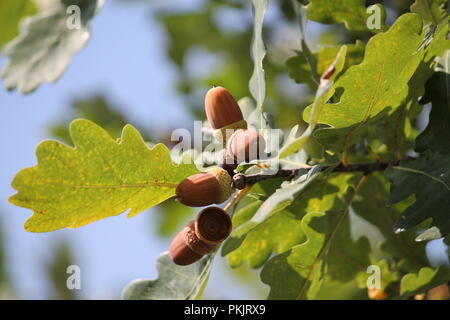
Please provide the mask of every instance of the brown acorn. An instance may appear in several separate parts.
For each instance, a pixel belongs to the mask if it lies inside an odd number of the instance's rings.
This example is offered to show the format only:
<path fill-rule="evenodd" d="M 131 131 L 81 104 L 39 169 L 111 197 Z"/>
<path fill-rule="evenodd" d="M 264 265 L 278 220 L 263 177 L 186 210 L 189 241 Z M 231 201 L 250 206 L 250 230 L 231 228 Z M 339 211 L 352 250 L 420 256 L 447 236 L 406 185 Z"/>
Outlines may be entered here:
<path fill-rule="evenodd" d="M 264 137 L 257 132 L 253 130 L 238 130 L 230 137 L 227 146 L 227 150 L 230 155 L 239 163 L 244 161 L 248 162 L 255 159 L 259 159 L 263 157 L 266 145 Z"/>
<path fill-rule="evenodd" d="M 213 129 L 215 129 L 214 135 L 218 141 L 226 145 L 227 139 L 235 130 L 247 128 L 247 124 L 243 117 L 240 107 L 234 98 L 228 90 L 222 87 L 214 87 L 208 91 L 205 97 L 205 110 L 207 118 Z"/>
<path fill-rule="evenodd" d="M 208 91 L 205 97 L 205 110 L 207 118 L 209 122 L 214 129 L 219 129 L 239 121 L 243 120 L 243 116 L 239 106 L 234 98 L 228 90 L 222 87 L 218 86 L 219 87 L 214 87 Z"/>
<path fill-rule="evenodd" d="M 171 244 L 169 249 L 169 253 L 174 263 L 180 265 L 188 265 L 198 261 L 203 255 L 213 252 L 217 245 L 226 239 L 231 232 L 232 226 L 231 218 L 225 211 L 217 207 L 209 207 L 204 209 L 197 215 L 196 219 L 188 223 L 183 229 L 174 239 Z"/>
<path fill-rule="evenodd" d="M 232 182 L 231 178 L 227 171 L 218 167 L 210 169 L 206 172 L 195 174 L 183 180 L 176 188 L 176 196 L 179 201 L 187 206 L 198 207 L 206 206 L 212 204 L 219 204 L 227 200 L 231 195 L 233 193 Z"/>

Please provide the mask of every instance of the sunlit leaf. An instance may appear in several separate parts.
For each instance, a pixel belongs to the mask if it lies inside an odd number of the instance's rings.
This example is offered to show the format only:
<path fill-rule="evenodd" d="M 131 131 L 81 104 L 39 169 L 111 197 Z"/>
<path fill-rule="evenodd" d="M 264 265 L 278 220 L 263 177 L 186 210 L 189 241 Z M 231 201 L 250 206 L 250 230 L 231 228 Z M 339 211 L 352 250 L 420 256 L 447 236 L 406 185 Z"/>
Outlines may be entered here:
<path fill-rule="evenodd" d="M 266 87 L 263 63 L 266 51 L 262 35 L 264 16 L 268 6 L 268 0 L 253 0 L 252 2 L 254 10 L 254 28 L 252 50 L 252 55 L 254 62 L 254 70 L 249 83 L 249 88 L 252 95 L 255 99 L 257 104 L 257 108 L 264 112 L 263 106 L 266 93 Z"/>
<path fill-rule="evenodd" d="M 415 195 L 415 202 L 405 210 L 396 223 L 395 228 L 399 231 L 405 230 L 418 224 L 427 219 L 432 218 L 431 227 L 437 228 L 440 232 L 428 232 L 417 240 L 429 240 L 437 236 L 444 236 L 450 233 L 450 222 L 448 218 L 450 203 L 450 150 L 447 145 L 450 140 L 450 127 L 447 122 L 450 117 L 449 103 L 450 99 L 449 74 L 438 72 L 427 84 L 427 89 L 424 102 L 431 101 L 432 107 L 429 124 L 425 130 L 416 140 L 416 150 L 423 153 L 416 159 L 408 159 L 386 171 L 386 175 L 392 183 L 389 200 L 390 204 L 398 202 L 413 194 Z"/>
<path fill-rule="evenodd" d="M 164 237 L 173 236 L 181 229 L 183 224 L 190 217 L 194 217 L 194 212 L 193 208 L 187 206 L 182 204 L 174 199 L 170 199 L 158 205 L 158 210 L 159 212 L 157 220 L 158 222 L 157 229 L 159 234 Z"/>
<path fill-rule="evenodd" d="M 136 129 L 129 125 L 124 127 L 121 139 L 117 141 L 112 138 L 102 128 L 87 120 L 74 120 L 70 130 L 75 149 L 55 141 L 44 141 L 37 148 L 38 165 L 21 171 L 15 176 L 12 186 L 19 192 L 10 198 L 10 202 L 18 206 L 32 209 L 35 214 L 25 222 L 25 229 L 32 232 L 45 232 L 67 227 L 78 227 L 100 219 L 120 214 L 130 208 L 128 215 L 130 217 L 175 195 L 175 189 L 179 182 L 188 176 L 198 172 L 194 164 L 181 164 L 177 167 L 171 160 L 169 150 L 161 143 L 149 149 Z"/>
<path fill-rule="evenodd" d="M 413 296 L 417 294 L 424 293 L 428 290 L 433 288 L 437 286 L 450 280 L 450 269 L 446 266 L 442 266 L 434 269 L 429 267 L 422 268 L 417 274 L 411 273 L 406 275 L 401 279 L 400 288 L 400 294 L 405 297 Z"/>
<path fill-rule="evenodd" d="M 227 255 L 227 261 L 231 267 L 239 267 L 244 261 L 248 261 L 250 267 L 255 268 L 260 267 L 270 256 L 272 252 L 279 253 L 286 251 L 295 244 L 301 242 L 304 238 L 300 224 L 300 222 L 294 213 L 285 210 L 278 213 L 248 233 L 240 246 L 235 250 Z M 236 239 L 230 238 L 231 242 Z"/>

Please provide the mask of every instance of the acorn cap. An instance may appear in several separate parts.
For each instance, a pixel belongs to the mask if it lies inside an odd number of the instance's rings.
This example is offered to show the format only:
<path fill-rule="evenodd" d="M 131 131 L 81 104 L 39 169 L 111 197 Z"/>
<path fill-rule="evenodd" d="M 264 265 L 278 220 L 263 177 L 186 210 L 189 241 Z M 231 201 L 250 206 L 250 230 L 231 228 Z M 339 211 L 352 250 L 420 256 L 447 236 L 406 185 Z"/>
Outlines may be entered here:
<path fill-rule="evenodd" d="M 209 122 L 214 129 L 218 129 L 223 127 L 228 126 L 236 122 L 243 120 L 243 116 L 240 108 L 238 104 L 234 98 L 228 90 L 220 86 L 211 88 L 207 93 L 205 97 L 205 110 L 207 118 Z"/>
<path fill-rule="evenodd" d="M 176 235 L 171 244 L 169 249 L 169 253 L 174 263 L 178 265 L 188 265 L 193 263 L 199 260 L 202 256 L 211 252 L 215 249 L 215 245 L 211 245 L 206 243 L 199 239 L 195 233 L 195 221 L 190 221 L 183 229 L 183 230 Z"/>
<path fill-rule="evenodd" d="M 200 207 L 212 204 L 218 204 L 227 200 L 233 192 L 231 178 L 226 170 L 216 167 L 205 172 L 192 175 L 182 181 L 176 188 L 176 197 L 183 204 L 194 207 Z"/>
<path fill-rule="evenodd" d="M 265 138 L 256 131 L 252 130 L 238 130 L 230 137 L 227 146 L 228 153 L 239 163 L 244 161 L 248 162 L 252 160 L 261 158 L 266 147 Z"/>
<path fill-rule="evenodd" d="M 195 233 L 199 239 L 206 243 L 210 245 L 216 245 L 220 243 L 226 239 L 230 235 L 232 228 L 232 222 L 230 216 L 222 209 L 218 207 L 209 207 L 204 209 L 200 212 L 196 218 L 195 223 Z"/>

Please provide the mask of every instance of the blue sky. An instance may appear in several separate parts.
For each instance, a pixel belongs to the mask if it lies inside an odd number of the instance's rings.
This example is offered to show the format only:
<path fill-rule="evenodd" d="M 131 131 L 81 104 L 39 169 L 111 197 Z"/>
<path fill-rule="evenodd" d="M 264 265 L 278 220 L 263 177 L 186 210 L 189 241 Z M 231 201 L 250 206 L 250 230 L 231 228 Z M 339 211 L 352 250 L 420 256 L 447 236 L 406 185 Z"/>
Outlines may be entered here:
<path fill-rule="evenodd" d="M 79 295 L 84 298 L 117 298 L 124 285 L 136 278 L 156 278 L 155 262 L 158 255 L 167 249 L 169 242 L 158 237 L 151 223 L 156 220 L 157 209 L 152 209 L 129 219 L 122 215 L 102 220 L 78 229 L 66 229 L 50 233 L 38 234 L 24 232 L 23 223 L 32 212 L 26 209 L 15 207 L 6 201 L 14 192 L 10 184 L 16 172 L 25 167 L 33 166 L 36 162 L 34 152 L 37 144 L 50 136 L 47 130 L 48 126 L 61 118 L 66 119 L 71 99 L 85 97 L 98 92 L 105 93 L 113 105 L 121 106 L 133 124 L 156 130 L 173 125 L 189 125 L 190 119 L 175 88 L 176 70 L 164 54 L 165 38 L 164 31 L 153 18 L 149 6 L 138 2 L 131 5 L 113 1 L 106 1 L 105 6 L 93 22 L 91 39 L 86 48 L 77 54 L 61 79 L 56 84 L 44 84 L 35 92 L 26 96 L 0 88 L 0 143 L 3 155 L 0 159 L 0 217 L 7 243 L 8 270 L 21 298 L 40 299 L 48 297 L 49 291 L 43 268 L 52 258 L 52 248 L 63 239 L 68 239 L 74 251 L 76 263 L 82 268 L 82 289 Z M 252 292 L 229 276 L 223 261 L 217 261 L 206 294 L 211 297 L 235 299 L 253 297 Z M 0 57 L 0 65 L 4 65 L 5 59 Z"/>

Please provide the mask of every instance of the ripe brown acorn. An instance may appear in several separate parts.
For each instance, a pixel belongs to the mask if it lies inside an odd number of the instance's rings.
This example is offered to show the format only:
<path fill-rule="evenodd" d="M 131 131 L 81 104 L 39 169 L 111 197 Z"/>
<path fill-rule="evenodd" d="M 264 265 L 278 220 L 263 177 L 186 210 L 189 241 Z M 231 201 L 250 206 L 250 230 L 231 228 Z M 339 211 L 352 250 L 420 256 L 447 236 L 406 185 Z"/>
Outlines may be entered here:
<path fill-rule="evenodd" d="M 231 195 L 233 193 L 232 182 L 231 178 L 227 171 L 218 167 L 210 169 L 206 172 L 195 174 L 183 180 L 176 188 L 176 196 L 179 201 L 187 206 L 198 207 L 206 206 L 212 204 L 219 204 L 227 200 Z"/>
<path fill-rule="evenodd" d="M 169 249 L 169 253 L 174 263 L 180 265 L 188 265 L 197 261 L 203 256 L 213 251 L 217 245 L 226 239 L 231 232 L 232 226 L 231 218 L 225 211 L 217 207 L 208 207 L 199 212 L 195 220 L 189 222 L 177 236 L 173 240 Z"/>
<path fill-rule="evenodd" d="M 243 117 L 240 107 L 234 98 L 228 90 L 222 87 L 214 87 L 208 91 L 205 97 L 205 110 L 207 118 L 213 129 L 215 129 L 214 134 L 217 140 L 225 145 L 229 136 L 237 129 L 247 129 L 247 124 Z"/>
<path fill-rule="evenodd" d="M 227 150 L 230 155 L 239 163 L 244 161 L 248 162 L 255 159 L 259 159 L 263 156 L 266 145 L 264 137 L 257 132 L 253 130 L 238 130 L 229 138 L 227 146 Z"/>

